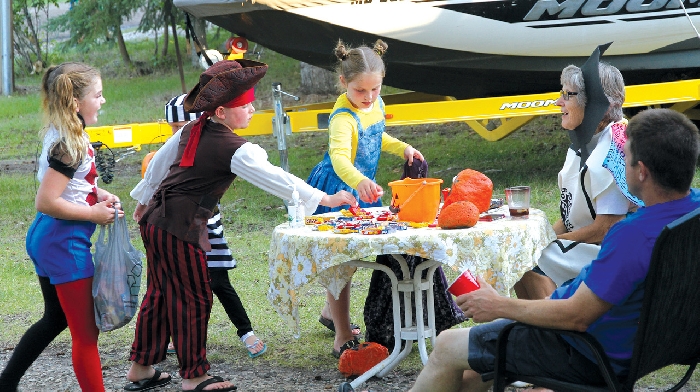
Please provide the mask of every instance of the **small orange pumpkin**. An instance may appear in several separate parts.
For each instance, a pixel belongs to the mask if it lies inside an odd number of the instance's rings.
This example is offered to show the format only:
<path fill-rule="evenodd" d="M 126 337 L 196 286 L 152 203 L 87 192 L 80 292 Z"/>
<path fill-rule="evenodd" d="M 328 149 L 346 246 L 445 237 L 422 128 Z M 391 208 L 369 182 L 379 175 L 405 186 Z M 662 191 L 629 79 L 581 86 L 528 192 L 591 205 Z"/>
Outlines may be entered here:
<path fill-rule="evenodd" d="M 471 201 L 458 201 L 451 204 L 447 207 L 441 210 L 438 219 L 438 226 L 444 229 L 453 229 L 473 227 L 478 222 L 479 216 L 479 212 L 476 206 Z"/>
<path fill-rule="evenodd" d="M 354 376 L 358 376 L 364 373 L 385 359 L 389 356 L 388 349 L 379 343 L 373 342 L 365 342 L 345 350 L 341 355 L 338 366 L 339 371 L 346 377 Z"/>
<path fill-rule="evenodd" d="M 155 155 L 156 151 L 152 151 L 148 153 L 145 156 L 142 161 L 141 173 L 141 177 L 143 178 L 147 169 L 148 165 L 153 157 Z"/>
<path fill-rule="evenodd" d="M 459 201 L 470 201 L 476 206 L 479 212 L 483 212 L 489 209 L 493 192 L 493 183 L 487 176 L 480 172 L 470 169 L 465 169 L 458 174 L 454 180 L 449 194 L 445 199 L 443 209 L 453 203 Z"/>

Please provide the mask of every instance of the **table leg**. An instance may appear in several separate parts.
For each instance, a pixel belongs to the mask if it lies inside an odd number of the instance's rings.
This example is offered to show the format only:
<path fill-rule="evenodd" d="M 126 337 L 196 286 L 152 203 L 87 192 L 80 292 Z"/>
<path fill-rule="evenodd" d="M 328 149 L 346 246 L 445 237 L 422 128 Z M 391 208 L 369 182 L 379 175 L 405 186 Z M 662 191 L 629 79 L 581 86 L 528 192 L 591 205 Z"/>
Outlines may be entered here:
<path fill-rule="evenodd" d="M 428 356 L 425 339 L 429 337 L 433 345 L 435 341 L 435 314 L 434 305 L 433 276 L 435 271 L 440 264 L 439 262 L 432 260 L 426 260 L 416 267 L 413 278 L 414 294 L 416 310 L 416 318 L 417 341 L 422 362 L 424 366 L 428 360 Z M 426 332 L 423 320 L 423 308 L 422 293 L 423 289 L 427 291 L 428 330 Z M 425 280 L 422 279 L 422 270 L 428 269 Z"/>
<path fill-rule="evenodd" d="M 391 281 L 392 299 L 395 341 L 394 348 L 390 356 L 351 382 L 352 387 L 355 388 L 362 384 L 367 380 L 372 377 L 379 374 L 383 370 L 388 369 L 387 373 L 397 365 L 405 357 L 400 350 L 401 346 L 401 327 L 399 293 L 398 289 L 399 285 L 398 279 L 390 267 L 374 262 L 370 262 L 359 260 L 352 260 L 346 263 L 356 267 L 369 268 L 382 271 L 387 274 Z M 402 272 L 404 270 L 402 265 Z"/>
<path fill-rule="evenodd" d="M 391 281 L 395 344 L 390 356 L 351 382 L 353 388 L 358 387 L 373 376 L 383 377 L 396 367 L 412 350 L 414 340 L 418 342 L 422 363 L 427 364 L 428 356 L 425 339 L 430 338 L 433 346 L 435 342 L 435 319 L 433 281 L 433 275 L 440 263 L 433 260 L 426 260 L 417 266 L 411 278 L 405 258 L 401 255 L 392 255 L 399 263 L 404 278 L 400 283 L 390 267 L 381 264 L 359 260 L 350 260 L 347 264 L 358 267 L 369 268 L 385 272 L 389 277 Z M 427 291 L 428 309 L 428 323 L 427 330 L 423 320 L 423 314 L 422 291 Z M 399 300 L 401 291 L 403 296 L 405 314 L 403 327 L 401 321 Z M 413 308 L 414 302 L 416 309 L 416 323 L 413 322 Z M 422 272 L 428 268 L 426 279 L 422 279 Z M 404 349 L 400 351 L 401 341 L 406 341 Z"/>

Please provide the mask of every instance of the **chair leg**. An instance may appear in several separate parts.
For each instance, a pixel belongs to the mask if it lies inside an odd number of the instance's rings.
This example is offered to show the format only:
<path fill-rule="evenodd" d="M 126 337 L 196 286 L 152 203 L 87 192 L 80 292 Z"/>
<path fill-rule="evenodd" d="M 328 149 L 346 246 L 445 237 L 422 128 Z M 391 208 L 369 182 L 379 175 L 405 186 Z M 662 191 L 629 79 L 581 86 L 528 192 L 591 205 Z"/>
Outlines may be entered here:
<path fill-rule="evenodd" d="M 697 363 L 695 364 L 690 365 L 686 373 L 682 379 L 673 387 L 666 392 L 675 392 L 679 390 L 688 382 L 694 371 L 696 367 Z"/>
<path fill-rule="evenodd" d="M 506 377 L 506 354 L 508 337 L 515 324 L 515 322 L 504 327 L 499 334 L 496 357 L 495 369 L 494 370 L 495 374 L 493 390 L 495 392 L 504 392 L 506 387 L 508 384 Z"/>

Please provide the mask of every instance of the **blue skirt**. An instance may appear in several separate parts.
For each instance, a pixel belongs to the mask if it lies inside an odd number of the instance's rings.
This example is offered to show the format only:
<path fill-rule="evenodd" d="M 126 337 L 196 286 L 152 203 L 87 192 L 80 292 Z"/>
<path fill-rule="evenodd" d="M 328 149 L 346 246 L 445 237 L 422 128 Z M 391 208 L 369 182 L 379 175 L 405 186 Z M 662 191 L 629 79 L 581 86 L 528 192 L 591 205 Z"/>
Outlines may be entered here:
<path fill-rule="evenodd" d="M 306 182 L 310 185 L 320 190 L 324 191 L 327 195 L 332 195 L 342 190 L 352 193 L 359 202 L 360 207 L 364 208 L 371 207 L 382 207 L 381 198 L 373 203 L 366 203 L 360 200 L 357 191 L 343 182 L 335 172 L 332 166 L 328 153 L 326 153 L 323 160 L 314 167 Z M 319 214 L 334 211 L 338 211 L 349 208 L 349 204 L 333 208 L 319 205 L 314 214 Z"/>

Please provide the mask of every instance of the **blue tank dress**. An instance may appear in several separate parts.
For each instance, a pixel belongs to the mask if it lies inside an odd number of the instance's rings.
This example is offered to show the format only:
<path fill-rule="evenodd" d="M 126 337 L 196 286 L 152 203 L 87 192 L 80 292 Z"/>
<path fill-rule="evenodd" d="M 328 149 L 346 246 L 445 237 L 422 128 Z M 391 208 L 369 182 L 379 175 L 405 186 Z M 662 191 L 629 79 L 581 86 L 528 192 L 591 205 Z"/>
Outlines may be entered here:
<path fill-rule="evenodd" d="M 329 122 L 339 113 L 350 113 L 357 123 L 358 133 L 357 150 L 353 164 L 358 171 L 368 178 L 374 181 L 381 153 L 382 137 L 385 127 L 384 119 L 363 129 L 359 116 L 351 110 L 343 107 L 335 110 L 330 114 Z M 308 184 L 331 195 L 343 190 L 350 192 L 355 196 L 362 208 L 383 206 L 380 199 L 373 203 L 366 203 L 360 200 L 357 191 L 342 181 L 333 168 L 330 156 L 327 151 L 323 160 L 315 166 L 307 180 Z M 319 205 L 314 214 L 324 213 L 348 208 L 348 205 L 332 208 Z M 382 99 L 378 98 L 380 109 L 384 114 L 384 105 Z"/>

